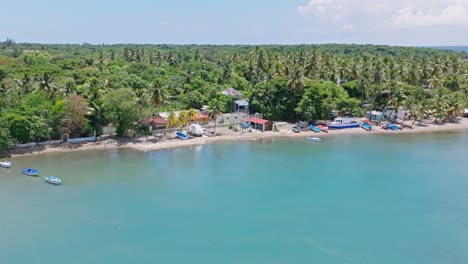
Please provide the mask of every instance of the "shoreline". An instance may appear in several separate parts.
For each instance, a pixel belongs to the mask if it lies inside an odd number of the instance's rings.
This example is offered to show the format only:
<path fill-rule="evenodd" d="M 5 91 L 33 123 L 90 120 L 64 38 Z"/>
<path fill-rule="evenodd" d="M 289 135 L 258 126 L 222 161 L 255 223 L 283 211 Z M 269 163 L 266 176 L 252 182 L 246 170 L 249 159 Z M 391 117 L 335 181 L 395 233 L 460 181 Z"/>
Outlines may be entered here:
<path fill-rule="evenodd" d="M 260 139 L 271 138 L 303 138 L 313 135 L 319 137 L 328 137 L 338 135 L 365 135 L 369 134 L 384 135 L 414 134 L 431 133 L 462 131 L 468 131 L 468 118 L 462 118 L 454 123 L 428 124 L 422 125 L 414 125 L 412 129 L 407 128 L 397 131 L 386 130 L 375 126 L 375 130 L 367 131 L 361 128 L 357 128 L 336 130 L 330 130 L 329 133 L 316 133 L 309 131 L 298 133 L 291 132 L 291 128 L 295 125 L 289 123 L 281 127 L 279 132 L 268 131 L 266 132 L 255 131 L 248 133 L 234 132 L 224 127 L 219 127 L 217 130 L 218 136 L 212 137 L 197 137 L 186 140 L 181 140 L 174 137 L 168 138 L 164 136 L 151 136 L 132 139 L 122 138 L 117 139 L 113 138 L 95 142 L 69 144 L 62 144 L 54 146 L 40 146 L 22 149 L 14 149 L 6 152 L 7 156 L 12 157 L 24 156 L 51 153 L 58 153 L 91 150 L 99 150 L 130 149 L 145 152 L 197 146 L 222 142 L 247 141 L 256 141 Z"/>

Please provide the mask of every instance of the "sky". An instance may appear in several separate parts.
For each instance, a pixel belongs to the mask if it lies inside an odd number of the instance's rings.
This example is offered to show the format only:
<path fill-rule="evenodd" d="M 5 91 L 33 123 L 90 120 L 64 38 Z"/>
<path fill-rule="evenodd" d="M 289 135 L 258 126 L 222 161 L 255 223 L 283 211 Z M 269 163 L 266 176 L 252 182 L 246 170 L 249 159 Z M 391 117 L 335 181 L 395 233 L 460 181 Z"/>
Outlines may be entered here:
<path fill-rule="evenodd" d="M 121 43 L 180 44 L 306 44 L 339 43 L 377 44 L 412 46 L 468 45 L 468 0 L 228 0 L 125 0 L 82 0 L 78 1 L 64 0 L 0 0 L 1 13 L 0 18 L 0 39 L 12 38 L 19 42 L 60 43 L 77 43 L 110 44 Z"/>

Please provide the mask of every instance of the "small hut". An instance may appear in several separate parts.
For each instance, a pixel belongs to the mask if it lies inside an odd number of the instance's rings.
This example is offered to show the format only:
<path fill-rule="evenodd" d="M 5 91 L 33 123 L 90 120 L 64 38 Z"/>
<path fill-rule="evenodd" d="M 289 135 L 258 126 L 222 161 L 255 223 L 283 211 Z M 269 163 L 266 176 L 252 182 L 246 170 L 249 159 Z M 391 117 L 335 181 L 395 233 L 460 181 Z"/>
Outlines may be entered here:
<path fill-rule="evenodd" d="M 267 131 L 271 131 L 273 127 L 273 123 L 272 122 L 268 120 L 255 117 L 252 117 L 249 119 L 248 120 L 255 129 L 258 129 L 264 132 Z"/>

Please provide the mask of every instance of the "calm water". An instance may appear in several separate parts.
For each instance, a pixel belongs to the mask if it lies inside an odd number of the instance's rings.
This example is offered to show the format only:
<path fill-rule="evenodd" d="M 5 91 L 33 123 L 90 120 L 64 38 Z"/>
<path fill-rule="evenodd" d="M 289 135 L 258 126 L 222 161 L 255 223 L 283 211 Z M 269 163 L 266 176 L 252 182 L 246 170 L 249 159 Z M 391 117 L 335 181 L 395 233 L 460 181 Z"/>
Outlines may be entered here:
<path fill-rule="evenodd" d="M 0 263 L 44 263 L 51 264 L 98 263 L 102 264 L 139 263 L 275 263 L 426 263 L 468 263 L 468 132 L 461 133 L 407 136 L 343 136 L 327 139 L 321 144 L 308 143 L 304 140 L 267 140 L 262 142 L 209 145 L 201 147 L 149 153 L 140 153 L 131 151 L 85 152 L 13 158 L 15 167 L 11 170 L 0 170 Z M 62 186 L 47 185 L 42 179 L 20 176 L 19 168 L 28 165 L 41 169 L 43 175 L 57 175 L 65 179 Z"/>

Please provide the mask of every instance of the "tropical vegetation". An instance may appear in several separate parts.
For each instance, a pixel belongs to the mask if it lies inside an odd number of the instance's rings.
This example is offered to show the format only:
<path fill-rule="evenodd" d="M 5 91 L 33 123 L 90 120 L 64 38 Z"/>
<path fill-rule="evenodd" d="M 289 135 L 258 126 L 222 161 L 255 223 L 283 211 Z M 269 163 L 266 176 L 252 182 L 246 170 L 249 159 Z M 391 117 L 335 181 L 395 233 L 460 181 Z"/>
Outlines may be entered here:
<path fill-rule="evenodd" d="M 393 110 L 408 109 L 415 120 L 431 117 L 438 121 L 448 121 L 461 114 L 467 105 L 468 83 L 468 54 L 454 51 L 399 47 L 364 45 L 231 46 L 121 45 L 69 45 L 47 45 L 15 42 L 10 39 L 0 43 L 0 150 L 10 148 L 12 144 L 60 138 L 61 134 L 66 133 L 72 136 L 82 136 L 95 133 L 101 134 L 104 126 L 113 125 L 119 137 L 133 135 L 137 128 L 145 125 L 154 112 L 199 109 L 206 104 L 210 113 L 214 115 L 231 110 L 231 97 L 219 93 L 230 86 L 242 92 L 251 105 L 251 112 L 261 112 L 265 118 L 276 120 L 306 120 L 327 119 L 334 110 L 351 115 L 361 115 L 368 109 Z M 182 122 L 172 113 L 169 117 L 169 127 L 181 127 L 195 115 L 192 110 L 182 116 Z"/>

